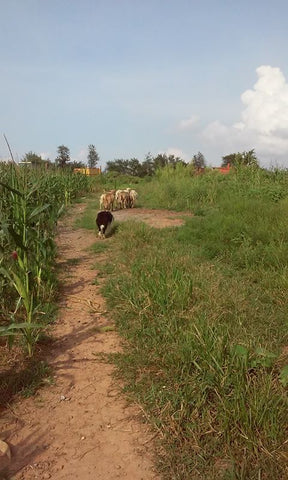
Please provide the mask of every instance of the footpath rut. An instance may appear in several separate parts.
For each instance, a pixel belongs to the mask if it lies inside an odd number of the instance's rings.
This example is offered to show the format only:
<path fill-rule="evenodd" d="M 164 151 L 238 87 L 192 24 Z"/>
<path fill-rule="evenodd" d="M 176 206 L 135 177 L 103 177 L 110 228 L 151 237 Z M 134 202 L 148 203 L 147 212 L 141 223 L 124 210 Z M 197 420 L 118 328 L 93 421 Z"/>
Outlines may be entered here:
<path fill-rule="evenodd" d="M 58 245 L 58 264 L 60 272 L 60 305 L 57 322 L 52 327 L 54 341 L 47 360 L 53 371 L 54 383 L 41 388 L 35 396 L 17 401 L 8 409 L 1 425 L 7 433 L 6 440 L 12 448 L 12 459 L 8 478 L 15 480 L 49 479 L 62 480 L 110 480 L 114 479 L 135 480 L 159 480 L 153 465 L 153 436 L 145 424 L 141 422 L 141 410 L 136 406 L 128 406 L 113 379 L 113 366 L 100 360 L 98 354 L 105 354 L 120 351 L 120 341 L 115 331 L 103 328 L 111 324 L 98 285 L 92 284 L 98 272 L 90 268 L 95 260 L 87 250 L 96 240 L 94 232 L 73 228 L 76 215 L 80 215 L 85 209 L 85 204 L 78 204 L 72 208 L 69 215 L 59 224 Z"/>

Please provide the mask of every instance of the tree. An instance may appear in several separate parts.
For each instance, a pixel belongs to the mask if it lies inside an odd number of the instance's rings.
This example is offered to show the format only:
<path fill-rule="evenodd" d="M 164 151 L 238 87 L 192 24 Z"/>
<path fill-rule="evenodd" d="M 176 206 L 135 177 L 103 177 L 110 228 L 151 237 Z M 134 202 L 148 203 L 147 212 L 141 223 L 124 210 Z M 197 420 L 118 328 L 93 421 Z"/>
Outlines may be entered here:
<path fill-rule="evenodd" d="M 108 161 L 106 167 L 106 171 L 109 172 L 115 172 L 119 174 L 135 176 L 143 176 L 142 173 L 142 165 L 137 158 L 133 158 L 129 159 L 116 159 L 113 161 Z"/>
<path fill-rule="evenodd" d="M 206 161 L 204 155 L 200 152 L 199 152 L 193 156 L 191 162 L 195 170 L 200 170 L 206 167 Z"/>
<path fill-rule="evenodd" d="M 247 152 L 245 150 L 242 154 L 242 164 L 246 166 L 250 166 L 259 167 L 259 163 L 254 149 L 251 150 Z"/>
<path fill-rule="evenodd" d="M 227 167 L 229 163 L 230 165 L 231 166 L 235 166 L 235 165 L 237 161 L 237 155 L 240 155 L 235 153 L 234 153 L 222 157 L 222 162 L 221 166 L 223 167 Z"/>
<path fill-rule="evenodd" d="M 151 176 L 155 173 L 155 169 L 154 162 L 153 158 L 150 152 L 145 156 L 145 159 L 142 164 L 141 167 L 141 177 L 150 176 Z"/>
<path fill-rule="evenodd" d="M 32 165 L 37 165 L 45 163 L 45 159 L 44 161 L 41 156 L 40 156 L 34 152 L 30 151 L 31 152 L 26 153 L 22 159 L 22 162 L 29 163 L 34 164 Z"/>
<path fill-rule="evenodd" d="M 58 155 L 55 160 L 56 165 L 60 167 L 61 168 L 65 167 L 70 161 L 70 152 L 69 148 L 63 145 L 60 145 L 57 150 L 58 154 Z"/>
<path fill-rule="evenodd" d="M 128 174 L 132 176 L 139 176 L 140 178 L 142 171 L 142 166 L 141 164 L 137 158 L 132 158 L 129 160 L 128 167 Z"/>
<path fill-rule="evenodd" d="M 137 158 L 125 159 L 116 159 L 113 161 L 108 161 L 106 165 L 106 171 L 126 175 L 136 176 L 140 177 L 151 176 L 155 173 L 156 169 L 165 167 L 166 166 L 172 166 L 174 169 L 179 164 L 186 166 L 186 163 L 179 157 L 175 157 L 174 155 L 158 154 L 154 159 L 150 153 L 148 153 L 145 158 L 144 162 L 141 163 Z"/>
<path fill-rule="evenodd" d="M 100 159 L 95 147 L 92 143 L 88 147 L 88 167 L 90 168 L 95 168 Z"/>
<path fill-rule="evenodd" d="M 250 166 L 259 167 L 259 163 L 254 149 L 251 150 L 247 152 L 245 151 L 241 153 L 240 152 L 227 155 L 223 157 L 222 158 L 222 167 L 226 167 L 229 162 L 230 166 L 232 166 L 236 167 L 240 165 L 246 166 Z"/>
<path fill-rule="evenodd" d="M 154 169 L 162 168 L 168 165 L 168 158 L 166 154 L 158 154 L 153 160 L 154 165 Z"/>
<path fill-rule="evenodd" d="M 175 155 L 169 155 L 169 156 L 165 153 L 163 154 L 159 154 L 153 159 L 154 165 L 154 169 L 162 168 L 166 166 L 170 165 L 174 167 L 178 164 L 181 163 L 181 164 L 186 165 L 186 163 L 179 157 L 175 157 Z"/>
<path fill-rule="evenodd" d="M 74 168 L 86 168 L 86 166 L 84 162 L 78 161 L 73 161 L 69 162 L 69 169 L 70 167 L 73 171 Z"/>
<path fill-rule="evenodd" d="M 21 162 L 31 164 L 32 167 L 45 167 L 47 168 L 51 166 L 51 161 L 48 159 L 44 159 L 39 155 L 34 152 L 31 151 L 27 153 L 22 157 Z"/>
<path fill-rule="evenodd" d="M 120 159 L 116 159 L 113 161 L 107 161 L 106 167 L 106 171 L 109 172 L 114 172 L 120 174 L 127 174 L 127 172 L 129 160 Z"/>

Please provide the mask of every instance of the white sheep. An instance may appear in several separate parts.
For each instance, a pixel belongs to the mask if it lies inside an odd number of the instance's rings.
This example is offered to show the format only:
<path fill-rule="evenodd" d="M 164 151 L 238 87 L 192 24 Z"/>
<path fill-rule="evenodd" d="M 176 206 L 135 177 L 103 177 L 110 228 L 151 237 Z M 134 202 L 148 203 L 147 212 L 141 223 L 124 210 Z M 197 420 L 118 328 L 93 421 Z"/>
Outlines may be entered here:
<path fill-rule="evenodd" d="M 115 195 L 116 203 L 117 207 L 122 208 L 127 208 L 129 203 L 129 194 L 127 190 L 117 190 Z"/>
<path fill-rule="evenodd" d="M 129 204 L 130 208 L 134 208 L 136 199 L 137 199 L 138 195 L 138 194 L 135 189 L 130 189 L 129 194 Z"/>

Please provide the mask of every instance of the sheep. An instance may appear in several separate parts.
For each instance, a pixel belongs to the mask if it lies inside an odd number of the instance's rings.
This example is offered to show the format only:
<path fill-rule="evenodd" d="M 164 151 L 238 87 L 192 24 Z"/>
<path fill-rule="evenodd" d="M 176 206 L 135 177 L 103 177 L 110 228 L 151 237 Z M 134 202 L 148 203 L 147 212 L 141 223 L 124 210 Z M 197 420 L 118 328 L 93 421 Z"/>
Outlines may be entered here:
<path fill-rule="evenodd" d="M 122 208 L 130 208 L 130 193 L 131 189 L 129 188 L 125 188 L 127 189 L 123 190 L 124 196 L 124 207 Z"/>
<path fill-rule="evenodd" d="M 121 208 L 121 194 L 122 190 L 116 190 L 115 197 L 116 207 L 119 208 L 117 207 Z"/>
<path fill-rule="evenodd" d="M 99 238 L 103 239 L 106 238 L 104 233 L 108 230 L 111 225 L 114 219 L 113 214 L 109 211 L 99 211 L 96 218 L 96 223 L 99 231 L 98 234 Z"/>
<path fill-rule="evenodd" d="M 129 194 L 127 190 L 117 190 L 116 193 L 115 197 L 116 199 L 116 204 L 120 209 L 123 208 L 127 208 L 129 203 Z"/>
<path fill-rule="evenodd" d="M 100 197 L 100 209 L 109 210 L 113 211 L 114 202 L 115 198 L 115 191 L 110 191 L 108 192 L 104 192 Z"/>
<path fill-rule="evenodd" d="M 130 208 L 134 208 L 136 199 L 137 199 L 138 195 L 136 191 L 137 190 L 131 189 L 130 188 L 129 195 L 129 206 Z"/>

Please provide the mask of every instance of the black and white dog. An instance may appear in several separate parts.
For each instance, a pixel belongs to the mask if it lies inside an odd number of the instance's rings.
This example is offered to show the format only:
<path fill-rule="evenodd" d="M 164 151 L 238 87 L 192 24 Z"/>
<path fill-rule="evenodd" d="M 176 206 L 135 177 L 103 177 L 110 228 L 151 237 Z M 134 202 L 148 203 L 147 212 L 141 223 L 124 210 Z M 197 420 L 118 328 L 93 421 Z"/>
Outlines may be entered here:
<path fill-rule="evenodd" d="M 114 219 L 113 214 L 109 211 L 100 211 L 97 215 L 96 219 L 96 223 L 99 231 L 98 236 L 103 239 L 105 238 L 105 233 L 108 228 L 108 231 Z"/>

